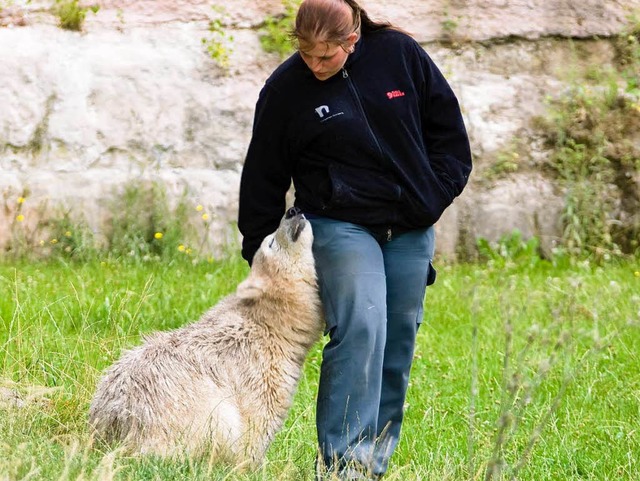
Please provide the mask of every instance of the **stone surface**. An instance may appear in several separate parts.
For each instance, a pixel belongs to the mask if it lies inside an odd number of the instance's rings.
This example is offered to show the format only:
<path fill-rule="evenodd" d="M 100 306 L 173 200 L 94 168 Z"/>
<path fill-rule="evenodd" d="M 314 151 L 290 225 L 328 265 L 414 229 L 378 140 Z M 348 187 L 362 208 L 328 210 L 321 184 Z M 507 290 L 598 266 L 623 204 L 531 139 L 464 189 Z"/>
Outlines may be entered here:
<path fill-rule="evenodd" d="M 6 2 L 0 14 L 0 78 L 0 197 L 5 207 L 0 212 L 0 245 L 5 245 L 16 225 L 17 197 L 28 192 L 28 200 L 20 209 L 25 218 L 19 228 L 34 227 L 44 210 L 59 206 L 81 212 L 99 233 L 110 216 L 104 202 L 131 179 L 160 179 L 174 195 L 187 191 L 191 202 L 204 205 L 212 213 L 211 250 L 234 237 L 228 227 L 236 218 L 239 177 L 251 130 L 254 106 L 261 86 L 280 59 L 261 50 L 257 31 L 266 16 L 283 12 L 280 0 L 234 1 L 103 1 L 97 14 L 89 13 L 82 33 L 59 30 L 49 2 L 43 0 Z M 606 65 L 613 62 L 615 54 L 607 36 L 622 31 L 629 13 L 640 8 L 640 0 L 519 0 L 361 1 L 375 18 L 386 18 L 416 35 L 447 76 L 459 97 L 471 137 L 476 167 L 470 186 L 438 222 L 438 251 L 454 258 L 458 242 L 469 242 L 468 235 L 495 240 L 516 228 L 526 236 L 539 234 L 548 248 L 559 234 L 558 215 L 562 195 L 542 175 L 524 170 L 516 177 L 487 182 L 482 171 L 504 152 L 517 149 L 515 145 L 529 133 L 531 117 L 545 113 L 544 95 L 561 90 L 568 65 Z M 219 17 L 234 40 L 224 40 L 230 56 L 228 69 L 223 69 L 205 53 L 201 40 L 213 38 L 207 23 Z M 533 166 L 547 154 L 534 145 L 520 146 Z M 561 37 L 592 39 L 596 35 L 603 39 L 569 42 Z"/>
<path fill-rule="evenodd" d="M 469 218 L 479 220 L 468 225 L 469 232 L 472 238 L 496 239 L 496 231 L 507 237 L 516 229 L 520 231 L 524 238 L 538 237 L 541 243 L 542 251 L 549 255 L 560 240 L 561 228 L 561 215 L 564 203 L 563 195 L 541 175 L 526 173 L 512 176 L 496 182 L 487 189 L 473 192 L 468 202 Z"/>
<path fill-rule="evenodd" d="M 418 40 L 423 42 L 444 39 L 483 41 L 490 39 L 516 37 L 535 39 L 547 36 L 580 37 L 609 36 L 618 33 L 628 22 L 628 17 L 640 8 L 640 0 L 410 0 L 360 0 L 360 5 L 367 10 L 372 18 L 388 20 L 412 33 Z M 218 17 L 227 25 L 237 28 L 251 28 L 260 25 L 267 15 L 277 15 L 283 12 L 283 3 L 279 0 L 235 0 L 231 2 L 223 0 L 141 0 L 103 0 L 83 3 L 87 5 L 99 5 L 100 9 L 97 15 L 87 15 L 87 30 L 97 25 L 124 30 L 131 26 L 199 22 Z M 4 7 L 0 13 L 0 25 L 22 25 L 43 22 L 55 23 L 51 13 L 52 3 L 47 0 L 3 0 Z"/>
<path fill-rule="evenodd" d="M 608 36 L 617 33 L 627 21 L 627 16 L 640 6 L 639 0 L 469 0 L 413 1 L 393 0 L 382 2 L 375 0 L 361 1 L 375 17 L 387 17 L 407 29 L 423 42 L 445 37 L 449 37 L 455 40 L 468 40 L 481 41 L 497 38 L 521 37 L 531 39 L 536 39 L 547 36 L 581 37 L 588 38 L 597 35 Z"/>

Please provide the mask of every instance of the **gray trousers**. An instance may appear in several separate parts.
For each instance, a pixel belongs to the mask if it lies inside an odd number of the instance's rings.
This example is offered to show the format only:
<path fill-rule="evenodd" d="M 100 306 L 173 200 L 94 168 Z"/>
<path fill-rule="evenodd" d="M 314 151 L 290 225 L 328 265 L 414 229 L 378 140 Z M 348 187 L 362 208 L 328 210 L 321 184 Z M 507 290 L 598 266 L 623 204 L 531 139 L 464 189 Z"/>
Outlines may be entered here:
<path fill-rule="evenodd" d="M 314 235 L 313 248 L 329 338 L 324 348 L 318 394 L 316 418 L 320 455 L 326 467 L 332 471 L 339 471 L 354 463 L 375 475 L 383 475 L 398 441 L 403 417 L 403 409 L 418 328 L 423 316 L 423 304 L 426 286 L 436 278 L 431 264 L 435 246 L 434 228 L 420 229 L 383 239 L 358 225 L 326 218 L 311 218 Z"/>

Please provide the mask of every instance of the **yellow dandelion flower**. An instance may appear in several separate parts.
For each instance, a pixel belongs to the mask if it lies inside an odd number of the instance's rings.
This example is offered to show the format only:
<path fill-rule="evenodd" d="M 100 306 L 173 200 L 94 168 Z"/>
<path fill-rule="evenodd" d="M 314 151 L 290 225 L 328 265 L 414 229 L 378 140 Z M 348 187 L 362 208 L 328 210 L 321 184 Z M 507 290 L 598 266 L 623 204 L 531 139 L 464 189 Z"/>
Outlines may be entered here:
<path fill-rule="evenodd" d="M 58 240 L 55 238 L 50 240 L 50 244 L 54 245 L 58 243 Z"/>
<path fill-rule="evenodd" d="M 183 252 L 186 250 L 185 246 L 181 244 L 181 245 L 178 246 L 178 251 Z"/>
<path fill-rule="evenodd" d="M 23 222 L 25 219 L 24 215 L 20 214 L 16 216 L 16 221 L 19 222 Z"/>
<path fill-rule="evenodd" d="M 192 253 L 192 249 L 191 248 L 187 248 L 185 252 L 186 252 L 187 255 L 190 255 Z"/>
<path fill-rule="evenodd" d="M 45 245 L 45 241 L 44 240 L 40 240 L 39 242 L 39 246 L 41 246 L 41 247 Z"/>
<path fill-rule="evenodd" d="M 154 238 L 159 240 L 163 238 L 163 233 L 161 232 L 157 232 L 154 234 Z"/>
<path fill-rule="evenodd" d="M 206 213 L 205 212 L 202 216 L 202 218 L 205 222 L 206 221 L 209 219 L 209 215 Z"/>
<path fill-rule="evenodd" d="M 107 265 L 105 261 L 101 261 L 100 264 L 101 267 L 106 267 Z"/>
<path fill-rule="evenodd" d="M 200 212 L 201 211 L 205 208 L 201 205 L 197 205 L 196 207 L 196 211 Z"/>
<path fill-rule="evenodd" d="M 635 271 L 634 274 L 635 277 L 639 277 L 640 279 L 640 271 Z"/>
<path fill-rule="evenodd" d="M 66 231 L 64 235 L 65 235 L 65 237 L 69 238 L 73 235 L 72 234 L 70 231 Z"/>
<path fill-rule="evenodd" d="M 25 198 L 21 196 L 22 197 L 18 197 L 17 202 L 18 204 L 22 204 L 24 203 L 26 199 Z"/>

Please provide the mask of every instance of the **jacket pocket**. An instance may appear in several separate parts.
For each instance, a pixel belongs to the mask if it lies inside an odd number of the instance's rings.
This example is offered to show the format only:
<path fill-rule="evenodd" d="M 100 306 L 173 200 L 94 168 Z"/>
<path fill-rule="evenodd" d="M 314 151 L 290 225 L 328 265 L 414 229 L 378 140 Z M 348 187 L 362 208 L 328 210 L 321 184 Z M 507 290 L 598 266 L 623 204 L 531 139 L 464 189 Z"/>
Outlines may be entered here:
<path fill-rule="evenodd" d="M 405 225 L 414 226 L 420 226 L 424 227 L 433 225 L 440 217 L 444 211 L 453 201 L 455 197 L 451 191 L 446 179 L 441 176 L 430 168 L 426 169 L 422 178 L 422 182 L 413 191 L 405 191 L 403 194 L 403 204 L 406 208 L 402 212 L 403 220 Z"/>
<path fill-rule="evenodd" d="M 430 162 L 433 170 L 443 186 L 451 196 L 451 200 L 460 195 L 467 183 L 472 169 L 470 165 L 465 164 L 454 157 L 449 155 L 436 155 L 432 154 L 430 157 Z"/>
<path fill-rule="evenodd" d="M 401 197 L 402 190 L 398 184 L 394 182 L 390 175 L 384 175 L 380 173 L 341 164 L 330 164 L 329 173 L 332 188 L 330 202 L 331 206 L 358 208 L 368 208 L 380 206 L 388 206 L 399 201 Z"/>

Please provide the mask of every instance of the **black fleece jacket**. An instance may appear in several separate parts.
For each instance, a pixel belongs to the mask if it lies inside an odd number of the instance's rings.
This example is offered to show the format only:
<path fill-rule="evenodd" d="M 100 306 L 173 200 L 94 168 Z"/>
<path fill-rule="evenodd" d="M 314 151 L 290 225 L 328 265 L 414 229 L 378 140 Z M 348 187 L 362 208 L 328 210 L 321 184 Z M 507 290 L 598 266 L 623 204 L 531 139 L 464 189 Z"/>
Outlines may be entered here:
<path fill-rule="evenodd" d="M 241 177 L 238 226 L 243 236 L 242 256 L 250 262 L 264 237 L 275 230 L 285 210 L 285 195 L 293 179 L 295 190 L 295 205 L 307 214 L 323 216 L 360 224 L 376 232 L 394 232 L 427 227 L 434 224 L 465 186 L 472 168 L 470 148 L 458 102 L 446 80 L 422 47 L 408 35 L 394 30 L 363 34 L 341 72 L 324 81 L 317 80 L 298 54 L 294 54 L 274 71 L 262 89 L 257 103 L 252 136 Z"/>

